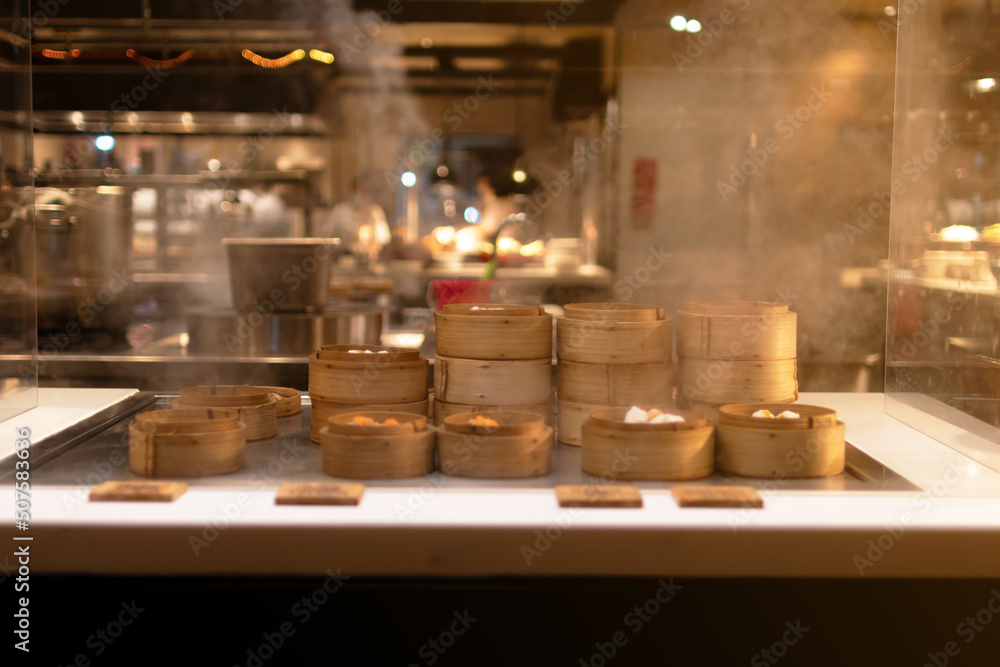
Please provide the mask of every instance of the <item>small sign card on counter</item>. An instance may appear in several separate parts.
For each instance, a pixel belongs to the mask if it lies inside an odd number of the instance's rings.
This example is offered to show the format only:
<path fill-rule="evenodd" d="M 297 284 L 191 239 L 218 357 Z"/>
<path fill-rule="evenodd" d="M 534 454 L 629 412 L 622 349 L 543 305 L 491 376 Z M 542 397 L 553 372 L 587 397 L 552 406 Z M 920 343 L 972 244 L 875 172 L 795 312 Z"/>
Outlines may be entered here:
<path fill-rule="evenodd" d="M 172 502 L 184 494 L 187 488 L 187 484 L 183 482 L 127 481 L 108 481 L 91 490 L 89 497 L 90 502 L 108 501 L 129 502 Z"/>
<path fill-rule="evenodd" d="M 568 485 L 556 485 L 555 490 L 560 507 L 567 507 L 635 508 L 644 506 L 639 488 L 632 486 Z"/>
<path fill-rule="evenodd" d="M 364 493 L 365 485 L 357 483 L 307 482 L 303 483 L 285 483 L 278 489 L 275 499 L 275 503 L 281 505 L 358 505 Z"/>
<path fill-rule="evenodd" d="M 754 487 L 742 486 L 674 486 L 671 491 L 677 503 L 681 508 L 692 507 L 717 508 L 763 508 L 763 499 Z"/>

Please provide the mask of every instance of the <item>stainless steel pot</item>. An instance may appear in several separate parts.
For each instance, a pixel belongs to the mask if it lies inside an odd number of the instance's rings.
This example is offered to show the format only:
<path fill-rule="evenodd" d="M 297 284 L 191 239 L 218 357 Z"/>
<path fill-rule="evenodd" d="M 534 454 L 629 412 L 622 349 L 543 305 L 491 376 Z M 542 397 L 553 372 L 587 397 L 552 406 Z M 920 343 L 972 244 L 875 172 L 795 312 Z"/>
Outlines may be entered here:
<path fill-rule="evenodd" d="M 38 328 L 44 330 L 101 330 L 123 335 L 132 319 L 134 289 L 132 283 L 130 261 L 130 206 L 125 188 L 102 186 L 75 189 L 39 188 L 36 193 L 34 245 L 37 270 Z"/>
<path fill-rule="evenodd" d="M 330 266 L 339 247 L 339 240 L 318 238 L 223 238 L 227 251 L 231 290 L 234 305 L 238 311 L 247 313 L 264 309 L 276 312 L 321 312 L 329 297 Z"/>
<path fill-rule="evenodd" d="M 376 306 L 347 304 L 330 306 L 324 313 L 279 313 L 265 314 L 261 312 L 239 313 L 233 310 L 208 307 L 193 307 L 186 312 L 189 338 L 188 351 L 197 354 L 226 355 L 242 357 L 306 357 L 323 345 L 346 344 L 363 344 L 376 345 L 380 343 L 383 323 L 381 310 Z"/>

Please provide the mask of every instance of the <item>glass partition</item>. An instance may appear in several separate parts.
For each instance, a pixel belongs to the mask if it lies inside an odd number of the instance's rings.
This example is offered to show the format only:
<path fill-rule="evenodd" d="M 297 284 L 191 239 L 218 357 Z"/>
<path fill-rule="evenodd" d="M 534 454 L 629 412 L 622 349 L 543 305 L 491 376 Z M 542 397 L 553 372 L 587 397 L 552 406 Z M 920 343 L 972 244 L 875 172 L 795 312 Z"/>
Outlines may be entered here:
<path fill-rule="evenodd" d="M 31 125 L 31 68 L 30 25 L 27 0 L 0 5 L 0 143 L 0 359 L 0 422 L 37 405 L 37 355 L 34 260 L 36 239 L 34 224 Z"/>
<path fill-rule="evenodd" d="M 1000 271 L 1000 153 L 1000 92 L 996 91 L 1000 68 L 1000 54 L 994 47 L 997 17 L 991 3 L 945 3 L 901 5 L 898 20 L 898 51 L 895 136 L 893 160 L 887 370 L 887 413 L 987 463 L 1000 439 L 1000 375 L 997 276 Z"/>

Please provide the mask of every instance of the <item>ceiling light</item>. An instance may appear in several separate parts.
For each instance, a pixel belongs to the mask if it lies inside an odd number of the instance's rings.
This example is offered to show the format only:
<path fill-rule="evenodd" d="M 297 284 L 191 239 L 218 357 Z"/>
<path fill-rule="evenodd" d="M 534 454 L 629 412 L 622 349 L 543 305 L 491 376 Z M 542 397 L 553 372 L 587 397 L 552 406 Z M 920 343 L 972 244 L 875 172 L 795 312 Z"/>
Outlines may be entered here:
<path fill-rule="evenodd" d="M 672 17 L 669 23 L 671 28 L 677 31 L 685 31 L 687 24 L 687 20 L 683 16 L 677 15 Z"/>
<path fill-rule="evenodd" d="M 696 20 L 692 19 L 692 20 L 687 21 L 685 28 L 687 32 L 692 33 L 697 33 L 701 31 L 702 27 L 700 22 Z"/>

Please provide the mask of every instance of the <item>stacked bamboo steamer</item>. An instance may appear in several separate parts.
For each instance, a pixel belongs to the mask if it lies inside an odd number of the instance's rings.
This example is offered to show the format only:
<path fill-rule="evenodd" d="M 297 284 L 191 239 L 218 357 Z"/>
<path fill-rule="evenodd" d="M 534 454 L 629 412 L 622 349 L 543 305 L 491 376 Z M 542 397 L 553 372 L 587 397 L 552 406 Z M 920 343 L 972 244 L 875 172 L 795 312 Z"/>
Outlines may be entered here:
<path fill-rule="evenodd" d="M 319 348 L 309 359 L 309 392 L 312 408 L 310 435 L 313 442 L 320 443 L 320 432 L 332 416 L 360 411 L 359 410 L 428 415 L 427 360 L 420 357 L 419 351 L 405 348 L 359 345 L 332 345 Z"/>
<path fill-rule="evenodd" d="M 338 414 L 330 418 L 320 432 L 323 472 L 331 476 L 355 479 L 391 479 L 424 476 L 434 469 L 435 428 L 427 425 L 427 415 L 395 412 L 362 411 Z M 355 417 L 368 417 L 372 423 L 356 424 Z"/>
<path fill-rule="evenodd" d="M 552 319 L 540 306 L 484 304 L 446 304 L 443 310 L 435 313 L 437 338 L 435 366 L 434 422 L 440 426 L 449 416 L 471 412 L 525 411 L 540 414 L 547 424 L 550 418 L 551 380 Z"/>
<path fill-rule="evenodd" d="M 759 403 L 721 406 L 719 410 L 716 451 L 718 468 L 725 473 L 750 477 L 785 479 L 820 477 L 841 474 L 845 468 L 845 425 L 830 408 L 802 404 Z M 753 417 L 756 412 L 765 411 L 777 415 L 788 409 L 799 416 L 788 418 Z"/>
<path fill-rule="evenodd" d="M 564 309 L 564 316 L 557 321 L 558 378 L 557 383 L 558 411 L 558 440 L 564 444 L 581 445 L 581 425 L 593 411 L 616 407 L 665 405 L 672 406 L 672 322 L 665 318 L 664 310 L 652 306 L 610 303 L 567 304 Z"/>
<path fill-rule="evenodd" d="M 719 406 L 740 403 L 791 403 L 797 400 L 796 353 L 796 314 L 788 310 L 787 304 L 775 302 L 727 301 L 713 302 L 687 301 L 678 314 L 678 352 L 680 375 L 677 398 L 679 405 L 713 417 L 717 416 Z"/>
<path fill-rule="evenodd" d="M 181 391 L 180 396 L 172 405 L 176 408 L 217 408 L 234 410 L 238 413 L 240 422 L 246 425 L 246 439 L 251 441 L 269 438 L 277 435 L 277 407 L 279 396 L 259 386 L 243 385 L 209 385 L 186 388 Z"/>
<path fill-rule="evenodd" d="M 244 465 L 248 427 L 241 420 L 238 411 L 212 408 L 177 408 L 170 410 L 159 410 L 139 414 L 129 428 L 129 451 L 130 469 L 134 474 L 150 477 L 196 477 L 229 473 L 241 469 Z"/>

